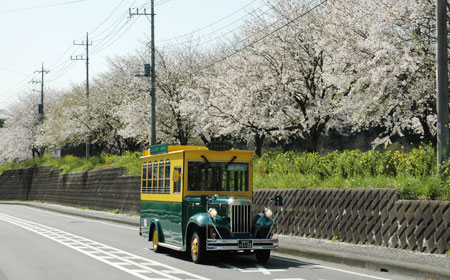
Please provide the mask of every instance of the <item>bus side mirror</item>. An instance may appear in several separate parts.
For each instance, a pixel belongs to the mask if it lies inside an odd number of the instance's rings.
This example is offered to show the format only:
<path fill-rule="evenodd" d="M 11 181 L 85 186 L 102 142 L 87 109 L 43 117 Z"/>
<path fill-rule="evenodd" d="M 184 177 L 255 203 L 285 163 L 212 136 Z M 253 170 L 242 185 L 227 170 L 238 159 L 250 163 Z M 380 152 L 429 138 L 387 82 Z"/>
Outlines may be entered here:
<path fill-rule="evenodd" d="M 200 203 L 202 206 L 206 206 L 208 198 L 208 196 L 206 195 L 201 195 L 200 199 Z"/>

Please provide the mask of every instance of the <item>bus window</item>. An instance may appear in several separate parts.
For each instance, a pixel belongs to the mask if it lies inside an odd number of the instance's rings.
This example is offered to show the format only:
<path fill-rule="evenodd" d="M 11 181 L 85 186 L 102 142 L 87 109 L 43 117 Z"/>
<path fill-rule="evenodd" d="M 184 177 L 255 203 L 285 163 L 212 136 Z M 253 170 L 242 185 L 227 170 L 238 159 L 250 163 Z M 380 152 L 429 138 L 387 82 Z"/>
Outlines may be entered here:
<path fill-rule="evenodd" d="M 152 192 L 152 177 L 153 171 L 152 166 L 152 162 L 149 162 L 148 165 L 148 176 L 147 180 L 148 182 L 148 186 L 147 188 L 149 193 Z"/>
<path fill-rule="evenodd" d="M 226 191 L 243 192 L 249 190 L 249 167 L 248 163 L 235 163 L 229 164 L 225 162 L 198 162 L 190 161 L 188 164 L 188 191 Z"/>
<path fill-rule="evenodd" d="M 158 179 L 159 177 L 159 184 L 158 193 L 163 193 L 164 187 L 164 161 L 161 160 L 159 164 L 159 174 Z"/>
<path fill-rule="evenodd" d="M 158 184 L 158 164 L 156 160 L 153 165 L 153 185 L 152 192 L 155 193 L 157 192 Z"/>
<path fill-rule="evenodd" d="M 181 179 L 182 175 L 181 171 L 182 171 L 181 167 L 174 167 L 174 171 L 178 171 L 178 172 L 180 175 L 177 181 L 174 181 L 174 188 L 173 192 L 176 193 L 180 193 L 181 191 Z"/>
<path fill-rule="evenodd" d="M 165 178 L 164 189 L 164 193 L 169 194 L 170 192 L 170 160 L 167 160 L 165 164 L 165 170 L 164 174 Z"/>
<path fill-rule="evenodd" d="M 142 192 L 146 192 L 148 187 L 147 182 L 147 163 L 144 162 L 143 164 L 142 175 L 142 180 L 141 184 L 142 188 L 141 190 Z"/>

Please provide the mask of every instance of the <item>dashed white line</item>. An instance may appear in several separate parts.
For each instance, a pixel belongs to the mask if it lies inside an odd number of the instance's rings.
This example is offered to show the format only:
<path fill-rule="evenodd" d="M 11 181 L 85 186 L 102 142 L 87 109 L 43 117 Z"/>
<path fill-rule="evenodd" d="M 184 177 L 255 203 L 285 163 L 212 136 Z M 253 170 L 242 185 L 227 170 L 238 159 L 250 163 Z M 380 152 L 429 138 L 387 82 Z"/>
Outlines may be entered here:
<path fill-rule="evenodd" d="M 311 265 L 311 267 L 317 267 L 341 272 L 354 275 L 361 276 L 368 278 L 380 280 L 392 280 L 392 279 L 375 276 L 370 275 L 341 269 L 330 267 L 321 265 L 317 265 L 313 264 L 315 265 Z M 284 261 L 295 262 L 293 263 L 307 264 L 307 263 L 300 261 L 292 260 L 288 260 L 284 258 L 278 258 L 281 259 Z M 277 258 L 275 255 L 273 258 Z"/>
<path fill-rule="evenodd" d="M 57 213 L 50 211 L 37 209 L 33 209 L 33 211 L 41 212 L 57 216 L 65 217 L 77 220 L 86 221 L 94 223 L 104 224 L 107 225 L 117 227 L 128 229 L 136 231 L 139 228 L 135 227 L 127 226 L 111 223 L 100 221 L 95 219 L 85 218 L 76 217 L 72 215 L 66 214 Z M 24 206 L 22 207 L 26 207 L 28 206 Z"/>
<path fill-rule="evenodd" d="M 261 265 L 257 264 L 256 267 L 256 269 L 252 268 L 251 269 L 247 268 L 240 268 L 229 264 L 223 263 L 223 265 L 229 268 L 231 268 L 238 271 L 246 273 L 261 273 L 265 275 L 269 275 L 273 273 L 271 272 L 281 272 L 286 271 L 283 269 L 267 269 Z"/>
<path fill-rule="evenodd" d="M 186 279 L 207 280 L 209 279 L 162 263 L 161 263 L 135 255 L 107 245 L 79 236 L 54 228 L 12 216 L 0 213 L 0 220 L 13 224 L 50 239 L 109 265 L 117 268 L 141 279 L 149 280 L 162 279 L 171 279 L 175 280 Z M 178 274 L 181 278 L 174 276 L 174 274 Z"/>

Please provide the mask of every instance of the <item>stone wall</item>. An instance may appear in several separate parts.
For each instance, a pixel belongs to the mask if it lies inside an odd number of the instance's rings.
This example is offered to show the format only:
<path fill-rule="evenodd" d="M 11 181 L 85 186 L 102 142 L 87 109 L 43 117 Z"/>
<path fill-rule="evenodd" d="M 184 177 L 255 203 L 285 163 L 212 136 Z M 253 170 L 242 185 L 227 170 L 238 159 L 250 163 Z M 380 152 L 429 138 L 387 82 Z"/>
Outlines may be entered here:
<path fill-rule="evenodd" d="M 277 232 L 281 234 L 327 239 L 336 239 L 343 242 L 362 244 L 368 244 L 443 254 L 450 249 L 450 202 L 424 201 L 398 201 L 394 189 L 284 189 L 282 190 L 255 190 L 254 195 L 255 211 L 262 211 L 269 198 L 281 195 L 284 201 L 283 211 L 271 206 L 275 214 L 279 213 Z M 53 170 L 48 167 L 35 168 L 4 171 L 0 176 L 0 200 L 32 200 L 45 201 L 100 210 L 115 209 L 125 212 L 139 212 L 139 196 L 140 176 L 124 176 L 124 169 L 118 168 L 64 174 L 59 170 Z"/>
<path fill-rule="evenodd" d="M 278 227 L 277 231 L 281 234 L 326 239 L 332 239 L 355 244 L 368 244 L 442 254 L 450 250 L 450 202 L 426 201 L 396 201 L 396 191 L 392 189 L 293 189 L 291 190 L 256 190 L 254 194 L 254 201 L 257 206 L 257 211 L 262 211 L 269 198 L 281 195 L 284 201 L 283 211 L 272 206 L 275 216 L 279 211 Z"/>
<path fill-rule="evenodd" d="M 78 207 L 86 207 L 99 210 L 111 209 L 113 210 L 118 209 L 124 212 L 139 212 L 139 199 L 140 180 L 139 176 L 123 176 L 124 169 L 117 168 L 62 174 L 62 170 L 53 170 L 49 167 L 11 170 L 4 171 L 0 176 L 0 200 L 34 200 L 51 202 Z"/>

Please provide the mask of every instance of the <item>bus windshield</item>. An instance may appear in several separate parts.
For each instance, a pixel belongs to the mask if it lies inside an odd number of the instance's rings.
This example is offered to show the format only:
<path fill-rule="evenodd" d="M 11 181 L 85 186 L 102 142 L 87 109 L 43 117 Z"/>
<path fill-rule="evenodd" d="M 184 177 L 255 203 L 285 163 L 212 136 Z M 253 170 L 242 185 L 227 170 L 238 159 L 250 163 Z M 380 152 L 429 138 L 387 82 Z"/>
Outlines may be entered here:
<path fill-rule="evenodd" d="M 247 192 L 249 189 L 249 163 L 215 162 L 204 161 L 206 162 L 188 161 L 188 191 L 207 191 L 230 192 Z"/>

